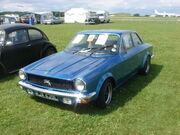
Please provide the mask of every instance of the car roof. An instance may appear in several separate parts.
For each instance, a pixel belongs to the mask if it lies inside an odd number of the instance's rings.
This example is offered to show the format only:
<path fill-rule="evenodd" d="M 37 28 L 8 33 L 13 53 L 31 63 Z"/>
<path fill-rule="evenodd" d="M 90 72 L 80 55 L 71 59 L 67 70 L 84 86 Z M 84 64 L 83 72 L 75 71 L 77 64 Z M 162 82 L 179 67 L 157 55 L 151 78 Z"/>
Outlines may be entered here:
<path fill-rule="evenodd" d="M 81 34 L 90 33 L 108 33 L 117 34 L 122 35 L 120 34 L 127 33 L 134 32 L 136 31 L 128 30 L 123 30 L 109 29 L 102 29 L 98 30 L 90 30 L 78 32 Z"/>
<path fill-rule="evenodd" d="M 15 29 L 28 28 L 36 28 L 37 30 L 37 28 L 31 25 L 27 24 L 15 23 L 17 24 L 6 24 L 0 25 L 0 30 L 10 31 Z"/>

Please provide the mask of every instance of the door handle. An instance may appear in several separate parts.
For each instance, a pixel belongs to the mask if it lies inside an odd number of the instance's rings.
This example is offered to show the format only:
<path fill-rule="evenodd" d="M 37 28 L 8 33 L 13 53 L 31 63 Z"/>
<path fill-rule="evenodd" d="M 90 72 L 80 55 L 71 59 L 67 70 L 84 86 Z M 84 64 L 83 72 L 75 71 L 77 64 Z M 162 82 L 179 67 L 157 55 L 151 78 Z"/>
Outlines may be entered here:
<path fill-rule="evenodd" d="M 28 44 L 27 47 L 30 47 L 31 45 L 32 44 Z"/>

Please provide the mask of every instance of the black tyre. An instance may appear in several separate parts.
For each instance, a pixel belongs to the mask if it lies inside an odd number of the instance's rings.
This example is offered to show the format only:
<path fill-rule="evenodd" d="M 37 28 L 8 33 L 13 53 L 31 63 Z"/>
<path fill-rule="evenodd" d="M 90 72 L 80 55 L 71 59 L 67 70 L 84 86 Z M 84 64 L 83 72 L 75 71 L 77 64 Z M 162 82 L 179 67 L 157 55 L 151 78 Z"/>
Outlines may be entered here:
<path fill-rule="evenodd" d="M 151 60 L 150 56 L 148 56 L 144 65 L 144 67 L 140 70 L 140 74 L 145 75 L 147 75 L 149 73 L 151 65 Z"/>
<path fill-rule="evenodd" d="M 0 79 L 4 74 L 3 69 L 0 67 Z"/>
<path fill-rule="evenodd" d="M 46 49 L 43 55 L 43 57 L 46 57 L 55 53 L 56 53 L 56 50 L 52 47 L 50 47 Z"/>
<path fill-rule="evenodd" d="M 105 81 L 101 89 L 97 100 L 96 99 L 96 104 L 95 105 L 100 108 L 105 108 L 110 104 L 112 99 L 113 85 L 111 80 L 109 79 Z"/>
<path fill-rule="evenodd" d="M 3 67 L 1 65 L 0 67 L 0 78 L 6 75 L 7 73 Z"/>

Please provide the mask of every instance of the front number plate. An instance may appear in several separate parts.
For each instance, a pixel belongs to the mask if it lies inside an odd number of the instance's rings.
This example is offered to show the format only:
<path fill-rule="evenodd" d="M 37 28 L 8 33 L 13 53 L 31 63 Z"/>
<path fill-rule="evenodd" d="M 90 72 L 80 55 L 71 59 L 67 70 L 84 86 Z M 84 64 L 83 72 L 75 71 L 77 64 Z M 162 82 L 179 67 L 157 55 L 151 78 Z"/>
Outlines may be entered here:
<path fill-rule="evenodd" d="M 51 95 L 44 93 L 39 92 L 35 92 L 35 96 L 41 97 L 47 99 L 57 101 L 59 101 L 57 97 L 53 95 Z"/>

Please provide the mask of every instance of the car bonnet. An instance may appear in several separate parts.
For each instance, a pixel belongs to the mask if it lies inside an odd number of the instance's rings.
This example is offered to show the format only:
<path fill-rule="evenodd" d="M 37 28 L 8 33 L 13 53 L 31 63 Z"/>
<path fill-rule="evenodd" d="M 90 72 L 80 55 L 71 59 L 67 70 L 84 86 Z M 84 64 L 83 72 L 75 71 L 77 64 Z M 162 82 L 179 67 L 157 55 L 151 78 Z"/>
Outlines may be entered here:
<path fill-rule="evenodd" d="M 89 73 L 90 72 L 94 70 L 101 65 L 107 60 L 107 57 L 93 57 L 89 55 L 84 55 L 74 54 L 65 52 L 61 52 L 57 54 L 46 58 L 42 61 L 38 62 L 33 66 L 30 67 L 27 72 L 33 74 L 37 74 L 39 75 L 52 77 L 64 79 L 71 80 Z"/>

